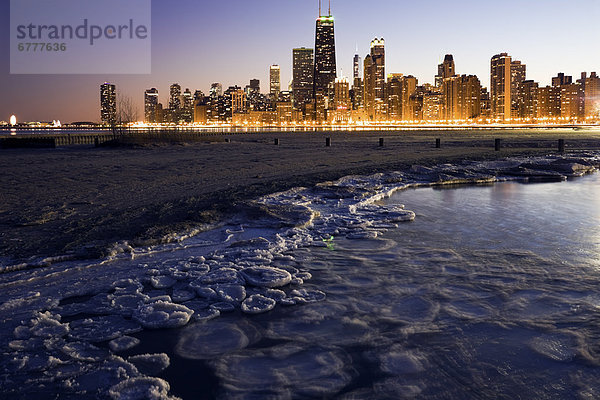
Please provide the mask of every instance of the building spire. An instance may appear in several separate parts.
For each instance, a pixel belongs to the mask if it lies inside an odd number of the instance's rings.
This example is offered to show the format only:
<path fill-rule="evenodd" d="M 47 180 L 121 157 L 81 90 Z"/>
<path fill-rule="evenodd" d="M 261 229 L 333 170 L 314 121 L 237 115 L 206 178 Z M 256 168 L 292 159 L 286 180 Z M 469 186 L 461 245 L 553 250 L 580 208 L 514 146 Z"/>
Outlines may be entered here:
<path fill-rule="evenodd" d="M 319 17 L 321 17 L 321 0 L 318 1 L 319 7 Z"/>
<path fill-rule="evenodd" d="M 329 0 L 328 16 L 331 16 L 331 0 Z"/>

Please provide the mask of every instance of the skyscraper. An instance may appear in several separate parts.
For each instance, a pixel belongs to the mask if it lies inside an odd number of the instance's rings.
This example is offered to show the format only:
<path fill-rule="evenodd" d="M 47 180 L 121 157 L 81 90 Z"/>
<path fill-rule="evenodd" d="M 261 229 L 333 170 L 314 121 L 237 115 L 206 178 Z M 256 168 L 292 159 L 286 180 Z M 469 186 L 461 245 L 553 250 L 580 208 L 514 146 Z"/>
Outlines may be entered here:
<path fill-rule="evenodd" d="M 438 73 L 435 78 L 435 84 L 437 87 L 441 87 L 444 79 L 449 78 L 455 75 L 455 65 L 452 54 L 446 54 L 443 63 L 438 65 Z"/>
<path fill-rule="evenodd" d="M 270 68 L 270 93 L 275 100 L 276 101 L 277 101 L 279 94 L 281 90 L 280 77 L 280 69 L 279 65 L 271 65 Z"/>
<path fill-rule="evenodd" d="M 154 123 L 158 122 L 156 116 L 157 118 L 158 95 L 158 91 L 156 88 L 152 88 L 145 91 L 144 96 L 144 110 L 145 122 L 150 123 Z"/>
<path fill-rule="evenodd" d="M 172 110 L 179 110 L 181 107 L 181 87 L 179 84 L 175 83 L 170 86 L 170 93 L 169 108 Z"/>
<path fill-rule="evenodd" d="M 355 54 L 353 60 L 353 79 L 360 78 L 361 76 L 360 70 L 361 58 L 358 54 Z"/>
<path fill-rule="evenodd" d="M 193 122 L 194 105 L 193 104 L 193 95 L 188 87 L 184 92 L 181 97 L 182 103 L 182 107 L 181 112 L 180 119 L 187 123 Z"/>
<path fill-rule="evenodd" d="M 370 54 L 365 57 L 364 68 L 364 103 L 368 119 L 372 120 L 384 120 L 386 117 L 386 106 L 387 100 L 385 94 L 385 43 L 383 38 L 380 39 L 376 38 L 371 41 L 371 49 Z"/>
<path fill-rule="evenodd" d="M 292 59 L 293 69 L 292 92 L 294 109 L 301 110 L 305 104 L 311 101 L 313 89 L 313 74 L 314 70 L 313 49 L 301 47 L 293 49 L 293 61 Z"/>
<path fill-rule="evenodd" d="M 512 58 L 506 53 L 501 53 L 492 57 L 491 62 L 491 79 L 490 84 L 491 110 L 493 118 L 503 121 L 509 121 L 511 118 L 511 66 Z"/>
<path fill-rule="evenodd" d="M 342 77 L 335 79 L 334 88 L 334 93 L 333 116 L 332 121 L 338 123 L 344 123 L 348 122 L 350 115 L 351 106 L 349 90 L 349 82 L 347 78 Z"/>
<path fill-rule="evenodd" d="M 314 68 L 314 78 L 313 97 L 316 98 L 316 92 L 320 91 L 326 93 L 332 86 L 336 77 L 336 58 L 334 28 L 334 19 L 331 13 L 331 9 L 329 6 L 329 11 L 327 16 L 321 15 L 320 1 L 319 4 L 319 16 L 316 21 L 315 49 Z"/>
<path fill-rule="evenodd" d="M 222 84 L 220 83 L 212 83 L 211 86 L 209 94 L 211 98 L 217 98 L 223 95 Z"/>
<path fill-rule="evenodd" d="M 590 76 L 586 78 L 584 89 L 584 110 L 585 118 L 590 119 L 598 119 L 600 116 L 600 78 L 596 72 L 592 72 Z"/>
<path fill-rule="evenodd" d="M 112 124 L 116 123 L 116 85 L 105 82 L 100 88 L 101 119 L 102 123 L 107 124 Z"/>

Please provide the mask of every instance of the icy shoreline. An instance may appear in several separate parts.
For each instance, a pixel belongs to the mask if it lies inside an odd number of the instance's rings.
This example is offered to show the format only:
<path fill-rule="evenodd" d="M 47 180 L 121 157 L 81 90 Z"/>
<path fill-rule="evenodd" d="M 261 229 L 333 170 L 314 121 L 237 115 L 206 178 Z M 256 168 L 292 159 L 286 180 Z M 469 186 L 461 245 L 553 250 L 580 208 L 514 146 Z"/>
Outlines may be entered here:
<path fill-rule="evenodd" d="M 337 236 L 351 239 L 374 238 L 402 222 L 414 220 L 415 214 L 401 206 L 383 206 L 376 203 L 399 190 L 437 185 L 484 184 L 508 180 L 537 181 L 557 181 L 595 171 L 600 164 L 600 157 L 592 152 L 572 157 L 553 156 L 441 165 L 434 167 L 413 166 L 409 171 L 384 173 L 367 176 L 349 176 L 309 188 L 298 188 L 260 198 L 253 204 L 265 211 L 265 218 L 254 221 L 239 219 L 168 245 L 135 249 L 125 244 L 110 258 L 94 263 L 60 260 L 54 264 L 33 269 L 13 269 L 0 275 L 0 310 L 4 327 L 0 334 L 2 357 L 0 376 L 5 393 L 17 394 L 25 386 L 31 387 L 32 393 L 60 393 L 72 396 L 99 396 L 117 398 L 169 398 L 169 383 L 159 378 L 151 377 L 169 366 L 168 356 L 163 354 L 136 355 L 125 359 L 117 354 L 138 344 L 131 336 L 143 329 L 179 328 L 194 322 L 205 322 L 227 312 L 264 313 L 276 307 L 298 305 L 323 300 L 326 294 L 317 289 L 304 287 L 305 281 L 311 280 L 311 271 L 295 269 L 288 252 L 301 247 L 312 246 L 328 247 Z"/>

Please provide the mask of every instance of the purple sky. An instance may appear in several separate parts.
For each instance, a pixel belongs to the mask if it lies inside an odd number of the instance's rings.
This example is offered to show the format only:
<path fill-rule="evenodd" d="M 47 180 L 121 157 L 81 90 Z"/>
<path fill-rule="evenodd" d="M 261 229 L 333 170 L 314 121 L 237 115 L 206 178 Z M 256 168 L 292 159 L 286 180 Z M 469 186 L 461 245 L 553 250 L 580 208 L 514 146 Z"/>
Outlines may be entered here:
<path fill-rule="evenodd" d="M 268 69 L 270 64 L 280 64 L 282 73 L 282 85 L 287 85 L 291 77 L 291 48 L 296 47 L 313 47 L 317 1 L 295 0 L 152 1 L 152 75 L 9 75 L 9 0 L 0 0 L 0 23 L 2 27 L 0 50 L 5 55 L 0 62 L 0 120 L 8 120 L 11 114 L 16 114 L 20 121 L 59 119 L 64 122 L 99 120 L 99 85 L 105 81 L 116 83 L 119 91 L 132 98 L 142 118 L 143 91 L 151 86 L 159 89 L 161 103 L 166 104 L 170 84 L 177 81 L 185 89 L 208 91 L 211 82 L 221 82 L 224 87 L 235 84 L 243 87 L 253 78 L 260 79 L 262 92 L 268 91 Z M 457 73 L 477 74 L 485 87 L 489 85 L 489 60 L 495 53 L 506 52 L 527 65 L 527 77 L 546 85 L 558 71 L 577 76 L 582 72 L 600 71 L 600 54 L 597 44 L 600 33 L 600 0 L 506 0 L 494 2 L 482 0 L 429 0 L 409 1 L 387 0 L 333 0 L 332 11 L 336 19 L 336 38 L 338 74 L 351 75 L 352 59 L 357 46 L 362 58 L 369 50 L 370 39 L 383 36 L 386 41 L 386 71 L 415 75 L 421 83 L 432 82 L 438 65 L 446 52 L 454 55 Z M 495 7 L 490 3 L 502 3 L 502 7 Z"/>

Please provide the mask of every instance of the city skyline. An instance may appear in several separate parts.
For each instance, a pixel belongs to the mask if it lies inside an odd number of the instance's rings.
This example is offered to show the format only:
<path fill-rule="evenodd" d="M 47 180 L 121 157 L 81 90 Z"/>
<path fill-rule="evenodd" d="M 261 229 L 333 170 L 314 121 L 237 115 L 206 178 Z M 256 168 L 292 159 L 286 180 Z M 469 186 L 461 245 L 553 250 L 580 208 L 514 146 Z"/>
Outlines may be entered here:
<path fill-rule="evenodd" d="M 332 8 L 336 26 L 337 74 L 349 78 L 353 77 L 353 59 L 357 45 L 360 58 L 369 53 L 369 43 L 375 37 L 384 37 L 386 44 L 386 73 L 399 73 L 416 76 L 420 84 L 434 82 L 437 66 L 446 54 L 454 54 L 457 74 L 477 75 L 484 87 L 489 87 L 489 60 L 495 54 L 506 52 L 527 65 L 527 78 L 546 86 L 559 71 L 577 77 L 584 71 L 591 72 L 600 69 L 600 56 L 595 51 L 586 51 L 598 30 L 591 15 L 600 10 L 600 5 L 584 0 L 571 2 L 573 9 L 586 9 L 586 13 L 568 18 L 559 9 L 556 1 L 533 1 L 515 11 L 499 11 L 493 14 L 496 22 L 508 17 L 516 27 L 499 35 L 489 27 L 490 6 L 463 0 L 450 7 L 436 1 L 427 2 L 425 6 L 410 3 L 402 6 L 386 1 L 371 3 L 371 10 L 380 12 L 377 23 L 360 21 L 369 7 L 357 2 L 333 3 Z M 207 93 L 211 83 L 220 82 L 224 88 L 234 85 L 244 86 L 253 78 L 260 79 L 262 93 L 268 92 L 269 65 L 277 64 L 281 66 L 281 90 L 286 90 L 292 74 L 292 48 L 314 48 L 314 21 L 317 15 L 317 3 L 284 5 L 265 0 L 264 7 L 251 7 L 242 2 L 234 2 L 238 6 L 229 16 L 234 19 L 251 9 L 252 13 L 241 24 L 240 30 L 252 27 L 257 33 L 237 38 L 231 33 L 221 38 L 211 61 L 220 68 L 216 72 L 197 61 L 198 53 L 190 51 L 190 63 L 168 63 L 169 57 L 179 46 L 166 46 L 165 41 L 183 31 L 191 36 L 200 53 L 207 46 L 201 35 L 192 36 L 194 31 L 205 32 L 210 27 L 217 37 L 223 28 L 212 22 L 199 26 L 185 25 L 186 16 L 154 2 L 153 71 L 151 75 L 64 76 L 8 75 L 8 61 L 2 64 L 2 85 L 5 95 L 0 101 L 1 121 L 16 113 L 20 121 L 60 119 L 64 121 L 88 120 L 99 121 L 97 88 L 99 83 L 109 81 L 130 98 L 143 120 L 143 91 L 156 86 L 161 95 L 160 102 L 167 103 L 165 95 L 172 83 L 177 82 L 184 88 L 199 89 Z M 284 24 L 277 18 L 274 23 L 269 17 L 278 13 L 295 16 Z M 396 17 L 402 24 L 391 24 L 389 14 L 400 10 L 404 13 Z M 254 38 L 270 33 L 268 46 Z M 558 26 L 562 31 L 578 33 L 557 35 L 551 33 Z M 226 62 L 232 55 L 250 62 Z M 206 34 L 206 42 L 210 43 L 214 34 Z M 168 22 L 178 18 L 182 21 L 168 26 Z M 2 47 L 8 46 L 6 36 L 2 41 Z M 174 57 L 187 59 L 184 53 Z M 182 45 L 188 43 L 189 39 L 181 39 Z M 475 31 L 480 35 L 465 36 Z M 240 47 L 250 47 L 241 53 Z M 432 11 L 443 13 L 443 18 Z M 282 24 L 286 27 L 280 35 Z M 3 13 L 6 22 L 8 13 Z M 507 4 L 518 4 L 509 0 Z"/>

